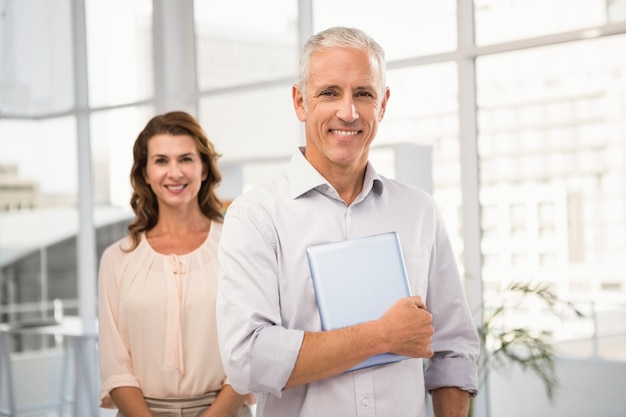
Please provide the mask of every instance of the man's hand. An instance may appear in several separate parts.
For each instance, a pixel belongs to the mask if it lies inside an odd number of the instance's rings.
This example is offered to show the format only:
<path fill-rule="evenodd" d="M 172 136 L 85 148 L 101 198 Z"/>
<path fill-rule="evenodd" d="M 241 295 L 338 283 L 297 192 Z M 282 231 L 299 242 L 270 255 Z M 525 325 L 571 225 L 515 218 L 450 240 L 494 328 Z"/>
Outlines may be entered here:
<path fill-rule="evenodd" d="M 432 357 L 434 353 L 430 346 L 434 329 L 432 325 L 432 316 L 426 309 L 424 302 L 420 296 L 411 296 L 399 300 L 385 313 L 381 319 L 383 334 L 385 339 L 389 345 L 389 352 L 416 358 L 428 358 Z"/>
<path fill-rule="evenodd" d="M 430 345 L 434 331 L 432 324 L 432 316 L 426 309 L 421 297 L 413 296 L 400 299 L 381 318 L 352 326 L 323 332 L 305 332 L 303 342 L 293 371 L 285 387 L 290 387 L 308 383 L 339 374 L 372 356 L 389 352 L 416 358 L 432 358 L 433 352 Z"/>

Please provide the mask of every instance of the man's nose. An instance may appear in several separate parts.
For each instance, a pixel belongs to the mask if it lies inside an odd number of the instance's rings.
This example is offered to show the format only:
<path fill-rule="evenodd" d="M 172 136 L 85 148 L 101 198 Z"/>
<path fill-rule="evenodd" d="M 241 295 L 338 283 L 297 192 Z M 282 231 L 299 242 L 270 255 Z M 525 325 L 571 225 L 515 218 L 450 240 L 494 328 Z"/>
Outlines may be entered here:
<path fill-rule="evenodd" d="M 351 122 L 358 119 L 359 117 L 357 110 L 352 97 L 347 95 L 342 101 L 341 99 L 341 104 L 337 114 L 338 118 L 347 122 Z"/>

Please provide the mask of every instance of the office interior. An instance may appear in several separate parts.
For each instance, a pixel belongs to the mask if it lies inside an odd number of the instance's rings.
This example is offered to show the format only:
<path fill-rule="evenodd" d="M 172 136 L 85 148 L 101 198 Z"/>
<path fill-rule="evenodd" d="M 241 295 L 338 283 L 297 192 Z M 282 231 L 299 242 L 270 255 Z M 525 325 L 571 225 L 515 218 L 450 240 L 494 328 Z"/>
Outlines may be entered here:
<path fill-rule="evenodd" d="M 109 416 L 98 405 L 96 292 L 98 259 L 105 247 L 125 235 L 131 215 L 129 177 L 134 139 L 151 116 L 172 110 L 184 110 L 196 115 L 219 152 L 223 181 L 217 192 L 225 202 L 282 172 L 293 150 L 304 143 L 303 130 L 292 109 L 291 88 L 297 77 L 299 48 L 312 33 L 336 25 L 360 27 L 385 48 L 391 99 L 369 157 L 380 173 L 425 188 L 437 201 L 452 239 L 467 296 L 478 330 L 499 311 L 491 330 L 500 335 L 519 328 L 551 346 L 558 383 L 550 397 L 538 372 L 488 355 L 481 369 L 481 390 L 473 405 L 473 417 L 523 416 L 624 417 L 626 400 L 621 391 L 626 384 L 626 35 L 626 0 L 341 0 L 106 0 L 0 0 L 0 355 L 0 416 Z M 560 301 L 552 305 L 510 290 L 512 284 L 546 289 Z M 483 351 L 493 353 L 504 339 L 488 335 Z"/>

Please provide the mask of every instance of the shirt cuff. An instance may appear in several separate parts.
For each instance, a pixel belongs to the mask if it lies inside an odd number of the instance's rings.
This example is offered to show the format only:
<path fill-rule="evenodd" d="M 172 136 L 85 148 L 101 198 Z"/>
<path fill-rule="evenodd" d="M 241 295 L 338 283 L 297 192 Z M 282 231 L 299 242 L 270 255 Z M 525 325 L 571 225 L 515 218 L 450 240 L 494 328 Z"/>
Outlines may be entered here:
<path fill-rule="evenodd" d="M 116 406 L 110 397 L 110 393 L 113 389 L 123 387 L 135 387 L 141 389 L 137 378 L 132 375 L 114 375 L 102 381 L 100 395 L 100 407 L 105 408 L 117 408 Z"/>
<path fill-rule="evenodd" d="M 441 358 L 433 357 L 430 361 L 425 373 L 425 387 L 428 392 L 438 388 L 447 387 L 455 387 L 468 392 L 474 397 L 478 392 L 478 380 L 476 363 L 468 358 L 462 357 L 445 357 Z"/>
<path fill-rule="evenodd" d="M 282 396 L 282 391 L 294 368 L 304 337 L 304 331 L 284 328 L 279 326 L 269 326 L 262 329 L 258 334 L 252 355 L 250 371 L 251 375 L 250 387 L 252 392 L 268 392 L 279 398 Z"/>

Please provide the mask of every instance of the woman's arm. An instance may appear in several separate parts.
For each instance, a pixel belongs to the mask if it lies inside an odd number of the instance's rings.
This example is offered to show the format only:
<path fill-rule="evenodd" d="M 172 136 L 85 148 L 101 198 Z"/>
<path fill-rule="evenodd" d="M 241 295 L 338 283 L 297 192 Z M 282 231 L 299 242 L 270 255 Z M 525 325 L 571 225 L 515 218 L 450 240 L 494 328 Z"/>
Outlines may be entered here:
<path fill-rule="evenodd" d="M 213 403 L 201 417 L 231 417 L 235 416 L 241 407 L 245 404 L 252 404 L 255 402 L 253 394 L 241 395 L 235 392 L 231 386 L 227 384 L 221 390 L 216 399 Z"/>
<path fill-rule="evenodd" d="M 121 413 L 126 417 L 153 417 L 145 401 L 141 389 L 134 387 L 120 387 L 114 389 L 110 392 L 110 396 Z"/>

